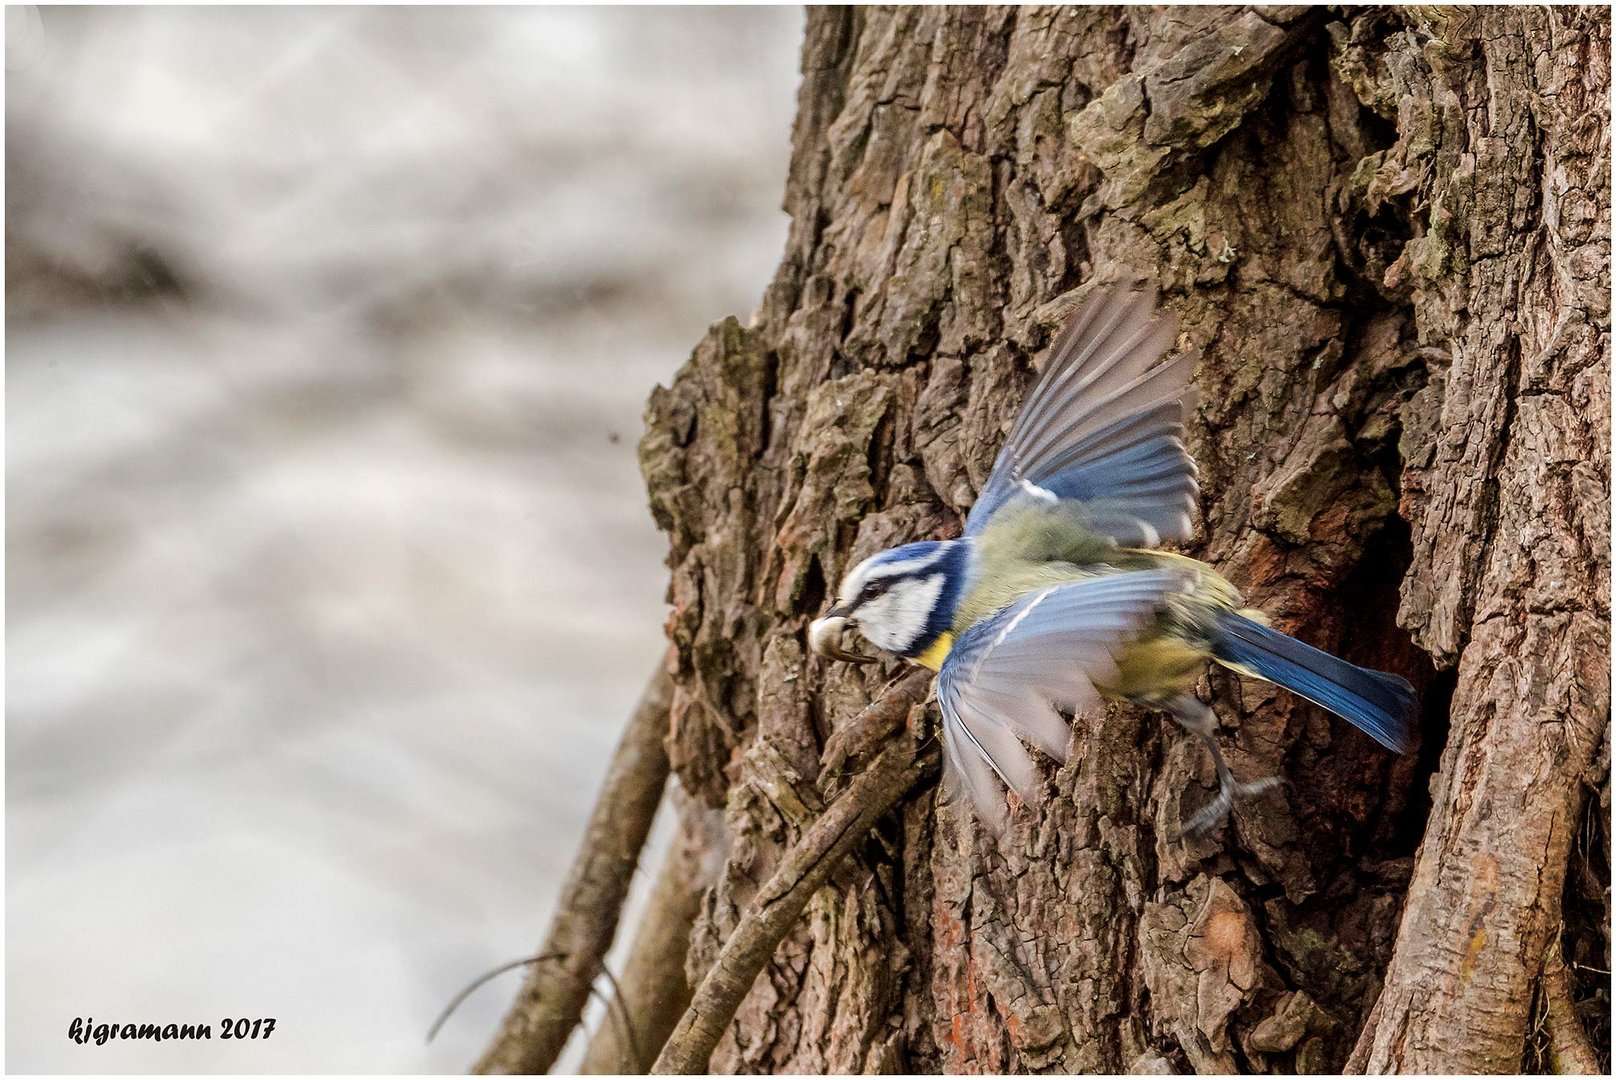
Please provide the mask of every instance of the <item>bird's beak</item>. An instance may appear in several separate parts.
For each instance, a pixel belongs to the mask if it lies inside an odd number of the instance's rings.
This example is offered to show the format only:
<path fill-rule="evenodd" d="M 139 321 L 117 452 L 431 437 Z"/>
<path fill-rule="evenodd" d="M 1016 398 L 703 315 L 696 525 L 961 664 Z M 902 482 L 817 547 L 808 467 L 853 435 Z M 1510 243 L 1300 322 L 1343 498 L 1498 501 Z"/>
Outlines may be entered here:
<path fill-rule="evenodd" d="M 812 622 L 808 631 L 808 642 L 812 651 L 820 655 L 851 663 L 873 663 L 875 658 L 851 651 L 842 646 L 841 640 L 848 625 L 848 618 L 842 609 L 833 606 L 825 616 Z"/>

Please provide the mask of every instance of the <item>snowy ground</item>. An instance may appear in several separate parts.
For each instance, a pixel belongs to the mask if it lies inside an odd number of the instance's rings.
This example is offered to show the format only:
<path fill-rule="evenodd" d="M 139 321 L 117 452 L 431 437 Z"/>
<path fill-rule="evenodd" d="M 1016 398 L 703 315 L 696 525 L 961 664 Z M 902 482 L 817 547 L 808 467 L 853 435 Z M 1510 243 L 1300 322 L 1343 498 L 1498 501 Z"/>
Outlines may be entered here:
<path fill-rule="evenodd" d="M 430 1048 L 423 1037 L 435 1013 L 467 979 L 536 947 L 617 731 L 661 652 L 665 547 L 647 515 L 634 455 L 645 393 L 671 375 L 711 321 L 753 309 L 778 257 L 801 12 L 789 9 L 11 9 L 7 9 L 7 1065 L 8 1071 L 462 1071 L 487 1040 L 518 983 L 512 974 L 474 996 Z M 75 1046 L 66 1035 L 74 1016 L 133 1022 L 213 1022 L 211 1042 Z M 276 1017 L 267 1041 L 220 1041 L 219 1019 Z"/>

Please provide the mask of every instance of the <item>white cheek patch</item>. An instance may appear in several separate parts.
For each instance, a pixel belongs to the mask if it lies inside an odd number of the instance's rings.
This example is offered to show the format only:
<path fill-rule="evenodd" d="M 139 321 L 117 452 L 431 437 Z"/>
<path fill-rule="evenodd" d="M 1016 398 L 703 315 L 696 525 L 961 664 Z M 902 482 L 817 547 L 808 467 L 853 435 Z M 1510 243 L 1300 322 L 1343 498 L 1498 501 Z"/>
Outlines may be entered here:
<path fill-rule="evenodd" d="M 916 644 L 925 630 L 945 585 L 945 575 L 938 573 L 923 579 L 909 579 L 896 584 L 880 597 L 858 608 L 855 616 L 861 634 L 879 649 L 902 654 Z"/>

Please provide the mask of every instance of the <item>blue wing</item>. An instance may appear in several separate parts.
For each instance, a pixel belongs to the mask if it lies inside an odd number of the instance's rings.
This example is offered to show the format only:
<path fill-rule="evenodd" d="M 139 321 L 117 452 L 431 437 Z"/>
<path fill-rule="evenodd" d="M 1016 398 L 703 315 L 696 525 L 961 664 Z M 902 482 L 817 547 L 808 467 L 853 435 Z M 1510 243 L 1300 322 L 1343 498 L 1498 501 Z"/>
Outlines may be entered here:
<path fill-rule="evenodd" d="M 966 524 L 967 534 L 980 534 L 1000 508 L 1018 496 L 1071 502 L 1090 528 L 1124 546 L 1147 547 L 1190 538 L 1198 499 L 1197 471 L 1183 444 L 1183 426 L 1197 354 L 1191 352 L 1161 361 L 1177 336 L 1173 319 L 1155 315 L 1155 291 L 1113 286 L 1098 291 L 1076 310 L 1052 347 L 1047 365 L 1024 405 Z"/>
<path fill-rule="evenodd" d="M 1025 802 L 1030 801 L 1039 783 L 1037 769 L 1023 741 L 1064 762 L 1069 728 L 1062 714 L 1096 713 L 1103 705 L 1097 686 L 1113 685 L 1118 677 L 1114 655 L 1156 617 L 1169 595 L 1190 587 L 1185 576 L 1176 571 L 1155 570 L 1114 574 L 1056 586 L 1030 593 L 967 630 L 951 649 L 937 679 L 949 786 L 969 792 L 983 821 L 997 831 L 1006 819 L 1004 788 L 1012 789 Z"/>

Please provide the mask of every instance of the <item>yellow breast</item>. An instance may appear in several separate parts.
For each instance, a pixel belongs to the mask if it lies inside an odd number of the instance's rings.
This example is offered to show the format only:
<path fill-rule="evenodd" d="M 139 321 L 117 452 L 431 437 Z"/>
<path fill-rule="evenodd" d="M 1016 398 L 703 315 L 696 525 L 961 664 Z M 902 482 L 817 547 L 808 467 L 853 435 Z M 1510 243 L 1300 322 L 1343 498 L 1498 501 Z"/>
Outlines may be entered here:
<path fill-rule="evenodd" d="M 934 671 L 939 671 L 951 649 L 955 636 L 952 632 L 944 632 L 927 650 L 914 658 L 914 662 Z"/>

